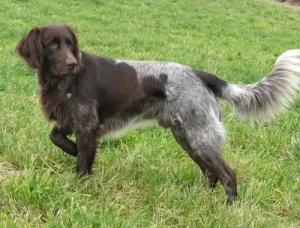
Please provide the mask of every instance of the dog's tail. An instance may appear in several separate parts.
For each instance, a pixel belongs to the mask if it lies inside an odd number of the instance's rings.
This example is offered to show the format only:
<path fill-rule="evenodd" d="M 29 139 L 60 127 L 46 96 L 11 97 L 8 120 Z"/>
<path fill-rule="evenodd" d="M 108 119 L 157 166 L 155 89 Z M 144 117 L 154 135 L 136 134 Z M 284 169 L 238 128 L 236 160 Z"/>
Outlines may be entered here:
<path fill-rule="evenodd" d="M 215 76 L 199 72 L 198 76 L 200 76 L 206 85 L 213 91 L 215 95 L 227 101 L 236 115 L 242 119 L 246 119 L 251 121 L 260 123 L 269 121 L 288 107 L 295 97 L 300 88 L 300 78 L 298 77 L 300 72 L 300 49 L 298 50 L 291 50 L 284 53 L 278 58 L 270 74 L 254 84 L 242 85 L 231 84 L 220 79 Z"/>

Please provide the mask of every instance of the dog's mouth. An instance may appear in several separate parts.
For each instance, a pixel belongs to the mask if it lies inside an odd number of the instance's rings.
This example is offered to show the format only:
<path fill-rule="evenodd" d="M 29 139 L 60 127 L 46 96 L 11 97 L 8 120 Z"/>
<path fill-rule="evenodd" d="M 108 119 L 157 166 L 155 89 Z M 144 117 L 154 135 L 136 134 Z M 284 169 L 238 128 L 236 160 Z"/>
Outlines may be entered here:
<path fill-rule="evenodd" d="M 80 69 L 81 68 L 77 65 L 75 66 L 70 66 L 72 67 L 68 66 L 64 67 L 65 68 L 61 70 L 53 69 L 52 70 L 52 74 L 56 77 L 65 77 L 74 75 L 78 74 L 78 73 Z"/>
<path fill-rule="evenodd" d="M 72 66 L 70 67 L 69 65 L 68 69 L 68 73 L 69 72 L 72 74 L 77 74 L 79 71 L 80 68 L 77 64 L 76 66 Z"/>

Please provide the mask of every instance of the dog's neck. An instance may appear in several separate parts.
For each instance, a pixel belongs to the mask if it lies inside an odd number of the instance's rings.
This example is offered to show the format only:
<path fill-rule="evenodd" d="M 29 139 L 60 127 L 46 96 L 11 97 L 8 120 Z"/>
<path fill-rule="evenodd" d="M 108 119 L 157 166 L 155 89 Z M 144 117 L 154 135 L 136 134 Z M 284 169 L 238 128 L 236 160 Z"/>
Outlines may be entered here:
<path fill-rule="evenodd" d="M 40 93 L 47 92 L 50 90 L 52 91 L 63 92 L 67 92 L 68 89 L 73 80 L 76 75 L 70 75 L 60 78 L 52 76 L 54 75 L 48 71 L 44 71 L 40 69 L 36 69 L 35 71 L 38 84 L 40 88 Z"/>
<path fill-rule="evenodd" d="M 74 77 L 70 77 L 70 76 L 62 78 L 53 78 L 49 72 L 43 72 L 37 69 L 36 74 L 39 87 L 40 98 L 40 102 L 43 112 L 45 116 L 48 121 L 54 120 L 63 125 L 64 124 L 70 121 L 69 111 L 67 111 L 68 107 L 68 103 L 70 96 L 67 95 L 70 94 L 70 90 Z"/>

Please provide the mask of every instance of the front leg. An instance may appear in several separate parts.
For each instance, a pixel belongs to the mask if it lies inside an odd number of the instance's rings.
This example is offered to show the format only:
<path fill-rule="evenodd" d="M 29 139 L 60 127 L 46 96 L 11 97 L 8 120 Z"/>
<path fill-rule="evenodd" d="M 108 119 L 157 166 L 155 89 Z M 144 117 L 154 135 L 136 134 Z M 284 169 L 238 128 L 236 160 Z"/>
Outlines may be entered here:
<path fill-rule="evenodd" d="M 77 147 L 78 153 L 76 170 L 80 177 L 92 173 L 92 167 L 95 157 L 97 145 L 97 135 L 95 131 L 85 131 L 79 130 L 81 131 L 76 132 L 76 137 Z"/>
<path fill-rule="evenodd" d="M 99 124 L 97 109 L 97 103 L 89 96 L 85 97 L 82 93 L 78 93 L 79 98 L 74 98 L 72 109 L 73 110 L 72 115 L 74 131 L 76 138 L 77 149 L 78 153 L 76 170 L 79 176 L 83 176 L 92 173 L 92 167 L 95 157 L 97 146 L 97 133 L 99 130 L 100 122 Z"/>
<path fill-rule="evenodd" d="M 72 131 L 70 128 L 66 127 L 60 127 L 57 125 L 55 125 L 50 134 L 50 138 L 53 143 L 65 152 L 70 155 L 77 157 L 77 153 L 78 155 L 76 144 L 66 137 L 73 132 Z"/>

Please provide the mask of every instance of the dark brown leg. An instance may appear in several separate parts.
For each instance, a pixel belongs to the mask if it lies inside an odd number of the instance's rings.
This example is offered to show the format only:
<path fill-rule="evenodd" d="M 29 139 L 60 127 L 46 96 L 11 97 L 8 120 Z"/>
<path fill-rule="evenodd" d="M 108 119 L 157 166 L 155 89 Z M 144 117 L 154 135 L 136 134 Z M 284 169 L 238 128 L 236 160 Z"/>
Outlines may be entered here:
<path fill-rule="evenodd" d="M 96 152 L 97 142 L 97 136 L 96 134 L 92 132 L 86 133 L 78 132 L 80 133 L 76 133 L 77 151 L 78 149 L 77 165 L 76 170 L 80 177 L 92 173 L 92 167 L 94 160 Z"/>
<path fill-rule="evenodd" d="M 203 174 L 207 179 L 209 183 L 209 187 L 212 189 L 214 189 L 215 188 L 218 181 L 219 181 L 217 177 L 216 176 L 215 177 L 213 173 L 202 164 L 200 163 L 198 163 L 198 165 L 200 168 Z"/>
<path fill-rule="evenodd" d="M 66 137 L 73 132 L 71 130 L 66 127 L 58 128 L 60 127 L 55 126 L 52 130 L 50 134 L 50 138 L 53 143 L 65 152 L 70 155 L 77 157 L 77 148 L 75 143 Z"/>

